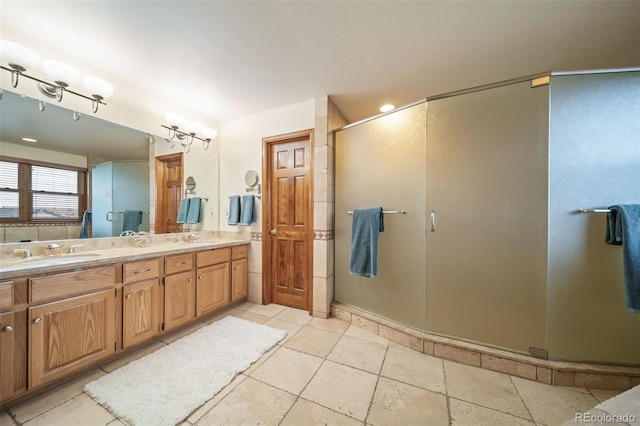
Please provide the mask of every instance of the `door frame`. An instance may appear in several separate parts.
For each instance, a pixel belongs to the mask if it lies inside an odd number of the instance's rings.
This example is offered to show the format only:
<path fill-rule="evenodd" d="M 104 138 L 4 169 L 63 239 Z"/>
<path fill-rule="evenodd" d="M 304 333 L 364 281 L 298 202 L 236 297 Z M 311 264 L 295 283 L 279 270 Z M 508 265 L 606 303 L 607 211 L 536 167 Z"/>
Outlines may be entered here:
<path fill-rule="evenodd" d="M 162 222 L 161 228 L 162 232 L 158 232 L 158 224 L 161 223 L 159 220 L 164 200 L 163 191 L 166 178 L 164 175 L 164 165 L 163 163 L 180 159 L 181 163 L 181 174 L 180 178 L 181 182 L 184 182 L 184 156 L 182 152 L 154 157 L 155 159 L 155 172 L 156 194 L 155 221 L 154 219 L 154 233 L 166 233 L 164 222 Z"/>
<path fill-rule="evenodd" d="M 272 229 L 270 211 L 272 200 L 271 178 L 273 167 L 270 151 L 274 145 L 304 140 L 308 140 L 307 146 L 310 157 L 309 162 L 309 181 L 307 185 L 308 195 L 308 218 L 309 225 L 306 230 L 306 246 L 308 257 L 307 274 L 309 278 L 308 301 L 308 312 L 312 316 L 313 308 L 313 249 L 314 227 L 314 145 L 314 128 L 300 131 L 263 138 L 263 150 L 262 157 L 263 161 L 262 170 L 263 175 L 262 204 L 262 304 L 272 303 L 273 295 L 271 290 L 272 262 L 271 244 L 268 232 Z"/>

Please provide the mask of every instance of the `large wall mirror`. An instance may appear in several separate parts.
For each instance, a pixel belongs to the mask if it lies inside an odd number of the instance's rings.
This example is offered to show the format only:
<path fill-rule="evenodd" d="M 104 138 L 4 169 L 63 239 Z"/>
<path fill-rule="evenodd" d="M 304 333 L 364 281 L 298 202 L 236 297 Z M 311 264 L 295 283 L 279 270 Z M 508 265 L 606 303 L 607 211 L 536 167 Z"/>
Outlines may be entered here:
<path fill-rule="evenodd" d="M 158 150 L 149 149 L 149 134 L 102 119 L 92 114 L 78 114 L 55 103 L 47 103 L 4 89 L 0 103 L 0 156 L 13 159 L 24 159 L 39 163 L 63 164 L 67 166 L 82 167 L 83 160 L 87 171 L 87 208 L 93 212 L 91 237 L 103 237 L 119 235 L 122 229 L 125 210 L 142 211 L 143 215 L 138 230 L 148 230 L 155 202 L 155 191 L 150 191 L 149 164 L 154 167 L 153 159 Z M 0 242 L 40 241 L 79 238 L 81 234 L 81 222 L 62 224 L 52 224 L 43 219 L 37 223 L 26 223 L 18 221 L 0 223 Z M 141 182 L 143 195 L 131 191 L 134 182 Z M 217 156 L 209 153 L 209 161 L 217 164 Z M 189 161 L 185 161 L 185 176 L 189 175 Z M 21 138 L 33 138 L 38 142 L 26 142 Z M 6 209 L 2 216 L 11 215 L 11 209 Z M 124 201 L 114 202 L 117 197 L 124 197 Z M 95 226 L 106 219 L 108 223 Z M 158 137 L 158 143 L 165 140 Z M 217 180 L 214 188 L 217 193 Z M 46 218 L 46 211 L 41 215 Z M 49 212 L 52 216 L 57 212 Z"/>

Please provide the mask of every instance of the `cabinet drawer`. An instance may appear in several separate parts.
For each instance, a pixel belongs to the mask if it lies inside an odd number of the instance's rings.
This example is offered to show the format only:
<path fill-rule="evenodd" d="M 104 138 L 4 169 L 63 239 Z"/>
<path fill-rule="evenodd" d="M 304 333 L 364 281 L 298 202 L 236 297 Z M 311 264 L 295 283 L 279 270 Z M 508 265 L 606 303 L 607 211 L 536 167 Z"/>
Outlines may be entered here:
<path fill-rule="evenodd" d="M 47 300 L 58 299 L 104 289 L 114 286 L 116 279 L 116 271 L 114 266 L 86 270 L 30 279 L 31 295 L 30 302 L 38 302 Z"/>
<path fill-rule="evenodd" d="M 13 303 L 13 281 L 4 282 L 0 283 L 0 310 L 4 310 L 10 308 Z"/>
<path fill-rule="evenodd" d="M 248 255 L 248 245 L 243 245 L 241 246 L 236 246 L 232 247 L 232 260 L 234 260 L 242 258 L 246 258 Z"/>
<path fill-rule="evenodd" d="M 191 253 L 187 254 L 172 256 L 165 258 L 165 275 L 186 271 L 193 269 L 193 257 Z"/>
<path fill-rule="evenodd" d="M 230 248 L 220 248 L 222 249 L 217 249 L 199 252 L 197 254 L 197 266 L 199 267 L 221 263 L 230 261 Z"/>
<path fill-rule="evenodd" d="M 144 280 L 151 278 L 158 277 L 160 274 L 159 259 L 152 259 L 143 261 L 128 263 L 123 265 L 123 280 L 125 283 Z"/>

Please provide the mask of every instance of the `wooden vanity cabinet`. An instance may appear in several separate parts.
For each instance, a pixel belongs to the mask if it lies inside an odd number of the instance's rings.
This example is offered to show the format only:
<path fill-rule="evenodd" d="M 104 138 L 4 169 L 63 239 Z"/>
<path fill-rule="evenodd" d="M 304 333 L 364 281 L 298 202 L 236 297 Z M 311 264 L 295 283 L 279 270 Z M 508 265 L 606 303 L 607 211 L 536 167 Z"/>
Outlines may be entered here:
<path fill-rule="evenodd" d="M 241 299 L 247 297 L 248 293 L 248 245 L 243 245 L 232 247 L 231 281 L 231 301 L 233 302 Z"/>
<path fill-rule="evenodd" d="M 13 312 L 0 314 L 0 401 L 4 401 L 13 396 L 14 392 L 14 371 L 15 361 L 14 357 L 15 351 L 15 325 Z"/>
<path fill-rule="evenodd" d="M 248 244 L 168 256 L 163 256 L 90 268 L 79 268 L 49 275 L 24 276 L 0 283 L 0 405 L 24 395 L 46 384 L 50 384 L 106 359 L 119 351 L 156 338 L 164 331 L 188 324 L 200 316 L 209 314 L 247 296 L 248 266 Z"/>
<path fill-rule="evenodd" d="M 5 400 L 13 395 L 14 391 L 14 371 L 15 337 L 16 333 L 15 331 L 14 312 L 0 313 L 0 402 Z M 0 283 L 0 312 L 11 309 L 13 302 L 13 282 L 9 281 Z"/>
<path fill-rule="evenodd" d="M 97 268 L 81 269 L 70 272 L 44 276 L 29 279 L 29 301 L 31 305 L 28 309 L 28 381 L 30 389 L 55 380 L 109 356 L 116 351 L 116 322 L 117 292 L 115 286 L 117 276 L 116 265 Z"/>
<path fill-rule="evenodd" d="M 116 349 L 115 327 L 116 321 L 116 289 L 109 289 L 28 308 L 29 336 L 29 387 L 33 388 L 55 380 L 98 361 L 114 353 Z"/>
<path fill-rule="evenodd" d="M 160 259 L 154 259 L 130 263 L 123 265 L 123 305 L 122 309 L 123 319 L 122 325 L 123 349 L 127 348 L 147 340 L 159 334 L 160 300 Z"/>
<path fill-rule="evenodd" d="M 165 258 L 165 268 L 174 273 L 164 276 L 164 330 L 168 330 L 185 324 L 195 319 L 196 315 L 196 289 L 193 266 L 193 254 L 188 254 L 190 260 L 186 260 L 185 255 L 171 256 Z"/>
<path fill-rule="evenodd" d="M 196 256 L 197 271 L 196 312 L 197 316 L 205 315 L 225 306 L 230 302 L 230 268 L 229 264 L 231 256 L 231 252 L 230 248 L 222 248 L 198 252 Z"/>

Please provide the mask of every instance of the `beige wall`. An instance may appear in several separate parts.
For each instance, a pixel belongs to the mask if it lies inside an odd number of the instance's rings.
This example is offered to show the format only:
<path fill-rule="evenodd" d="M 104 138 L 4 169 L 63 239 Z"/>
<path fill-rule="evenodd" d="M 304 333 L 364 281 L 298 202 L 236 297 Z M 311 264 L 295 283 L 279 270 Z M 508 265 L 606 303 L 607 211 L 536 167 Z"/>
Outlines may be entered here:
<path fill-rule="evenodd" d="M 249 226 L 228 226 L 228 216 L 229 196 L 236 195 L 257 194 L 257 192 L 246 192 L 245 173 L 250 169 L 258 172 L 260 185 L 263 179 L 262 166 L 262 138 L 313 128 L 314 118 L 314 100 L 309 100 L 300 103 L 227 122 L 221 124 L 219 140 L 220 152 L 220 178 L 218 208 L 218 224 L 220 231 L 233 233 L 237 235 L 242 234 L 251 239 L 249 258 L 249 300 L 255 303 L 262 303 L 262 199 L 256 199 L 256 222 Z"/>

